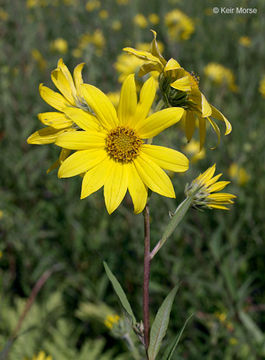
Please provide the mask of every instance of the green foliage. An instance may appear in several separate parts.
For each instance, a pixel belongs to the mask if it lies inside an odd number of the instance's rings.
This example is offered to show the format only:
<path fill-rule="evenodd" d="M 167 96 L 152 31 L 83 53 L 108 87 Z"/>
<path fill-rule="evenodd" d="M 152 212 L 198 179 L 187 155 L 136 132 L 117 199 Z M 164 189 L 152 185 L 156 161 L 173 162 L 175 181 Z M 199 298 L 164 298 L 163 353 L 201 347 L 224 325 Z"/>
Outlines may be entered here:
<path fill-rule="evenodd" d="M 125 293 L 120 284 L 114 275 L 109 268 L 106 262 L 104 262 L 104 267 L 107 275 L 113 286 L 113 288 L 115 291 L 124 309 L 130 317 L 132 321 L 132 325 L 135 325 L 136 323 L 136 319 L 134 315 L 130 304 L 129 303 Z"/>
<path fill-rule="evenodd" d="M 151 360 L 155 360 L 162 344 L 162 341 L 166 334 L 168 326 L 170 314 L 172 306 L 178 287 L 174 287 L 167 296 L 160 307 L 157 313 L 154 321 L 151 328 L 150 335 L 150 343 L 148 349 L 148 355 Z"/>

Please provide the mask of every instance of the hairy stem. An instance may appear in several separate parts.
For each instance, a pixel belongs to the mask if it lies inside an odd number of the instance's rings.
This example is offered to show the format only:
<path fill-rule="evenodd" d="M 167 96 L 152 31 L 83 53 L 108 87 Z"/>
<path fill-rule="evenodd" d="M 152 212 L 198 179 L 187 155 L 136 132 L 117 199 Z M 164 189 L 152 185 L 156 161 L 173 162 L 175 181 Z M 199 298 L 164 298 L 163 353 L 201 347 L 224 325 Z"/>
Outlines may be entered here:
<path fill-rule="evenodd" d="M 144 342 L 146 351 L 148 350 L 149 342 L 149 329 L 150 325 L 149 318 L 149 291 L 150 269 L 150 220 L 149 207 L 147 204 L 144 211 L 144 271 L 143 294 L 143 300 L 144 334 Z"/>

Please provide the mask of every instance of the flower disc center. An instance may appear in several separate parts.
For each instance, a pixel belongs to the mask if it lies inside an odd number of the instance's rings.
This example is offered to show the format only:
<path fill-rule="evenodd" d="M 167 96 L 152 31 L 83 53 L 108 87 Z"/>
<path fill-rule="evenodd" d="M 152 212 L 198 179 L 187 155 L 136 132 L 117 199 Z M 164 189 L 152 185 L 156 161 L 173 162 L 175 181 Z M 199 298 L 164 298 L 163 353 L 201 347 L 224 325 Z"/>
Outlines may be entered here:
<path fill-rule="evenodd" d="M 124 163 L 130 162 L 134 159 L 139 155 L 140 148 L 143 142 L 136 134 L 134 130 L 129 128 L 120 126 L 110 131 L 105 140 L 106 144 L 106 150 L 110 157 L 117 161 Z"/>

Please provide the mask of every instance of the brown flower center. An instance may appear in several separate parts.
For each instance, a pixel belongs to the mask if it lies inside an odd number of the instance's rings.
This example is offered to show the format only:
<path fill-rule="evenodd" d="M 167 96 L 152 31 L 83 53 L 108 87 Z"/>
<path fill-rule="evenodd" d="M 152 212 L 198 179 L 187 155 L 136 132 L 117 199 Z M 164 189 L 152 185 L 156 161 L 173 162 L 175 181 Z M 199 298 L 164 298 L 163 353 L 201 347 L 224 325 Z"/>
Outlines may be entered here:
<path fill-rule="evenodd" d="M 120 126 L 110 131 L 105 140 L 106 146 L 105 148 L 110 157 L 117 161 L 124 163 L 130 162 L 138 156 L 143 142 L 136 134 L 134 130 L 128 128 L 126 127 Z"/>

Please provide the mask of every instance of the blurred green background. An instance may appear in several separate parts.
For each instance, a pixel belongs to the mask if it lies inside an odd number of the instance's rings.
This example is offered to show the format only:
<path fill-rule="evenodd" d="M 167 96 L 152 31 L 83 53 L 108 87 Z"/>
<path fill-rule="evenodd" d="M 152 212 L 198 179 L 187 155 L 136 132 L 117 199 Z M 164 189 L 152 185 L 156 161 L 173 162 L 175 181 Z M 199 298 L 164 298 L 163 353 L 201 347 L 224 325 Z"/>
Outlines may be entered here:
<path fill-rule="evenodd" d="M 156 29 L 166 58 L 174 57 L 189 71 L 193 71 L 200 76 L 200 87 L 208 100 L 224 113 L 232 124 L 233 130 L 230 136 L 224 137 L 216 150 L 209 150 L 217 141 L 212 131 L 208 129 L 205 151 L 199 153 L 196 140 L 187 146 L 181 126 L 168 129 L 160 136 L 160 141 L 186 153 L 191 160 L 189 172 L 173 177 L 177 200 L 167 199 L 153 194 L 150 204 L 151 209 L 152 245 L 156 243 L 168 219 L 168 212 L 184 199 L 184 185 L 215 162 L 224 180 L 232 180 L 227 190 L 238 197 L 229 212 L 191 210 L 184 221 L 155 259 L 151 268 L 151 318 L 174 284 L 181 283 L 173 308 L 169 333 L 164 344 L 179 331 L 190 314 L 194 314 L 185 331 L 173 359 L 206 360 L 265 359 L 265 246 L 264 242 L 265 184 L 264 122 L 265 72 L 264 62 L 265 4 L 263 0 L 243 1 L 219 0 L 211 1 L 171 0 L 165 1 L 101 0 L 0 0 L 0 92 L 0 348 L 2 358 L 6 359 L 3 350 L 14 332 L 27 300 L 35 284 L 47 270 L 53 272 L 39 292 L 12 346 L 8 350 L 10 360 L 30 359 L 42 349 L 55 360 L 82 359 L 92 360 L 131 359 L 124 342 L 104 325 L 105 314 L 122 314 L 118 301 L 104 272 L 102 261 L 106 261 L 123 286 L 139 319 L 141 315 L 141 295 L 143 260 L 143 215 L 134 215 L 129 197 L 110 217 L 106 212 L 101 191 L 84 200 L 79 200 L 81 177 L 59 180 L 55 172 L 46 175 L 46 170 L 57 158 L 60 150 L 54 146 L 31 146 L 26 143 L 27 136 L 42 126 L 37 118 L 37 113 L 52 110 L 38 95 L 39 82 L 55 89 L 50 79 L 50 74 L 61 56 L 71 71 L 79 62 L 85 62 L 84 80 L 98 87 L 105 92 L 114 92 L 120 89 L 119 77 L 125 74 L 115 69 L 135 70 L 132 58 L 120 58 L 123 46 L 136 46 L 140 43 L 150 43 L 152 36 L 149 29 Z M 257 8 L 257 14 L 213 14 L 213 7 Z"/>

